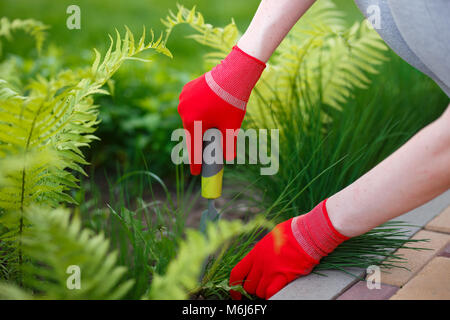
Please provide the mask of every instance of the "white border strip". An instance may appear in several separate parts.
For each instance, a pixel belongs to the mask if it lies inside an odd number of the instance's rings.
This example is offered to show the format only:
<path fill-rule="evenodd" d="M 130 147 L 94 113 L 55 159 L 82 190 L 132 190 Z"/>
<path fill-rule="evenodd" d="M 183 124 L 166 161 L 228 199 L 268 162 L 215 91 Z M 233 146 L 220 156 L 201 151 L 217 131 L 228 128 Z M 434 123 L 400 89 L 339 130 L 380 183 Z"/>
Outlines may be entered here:
<path fill-rule="evenodd" d="M 205 74 L 205 78 L 206 82 L 213 92 L 215 93 L 226 102 L 239 109 L 244 110 L 246 109 L 246 102 L 237 98 L 233 96 L 227 92 L 216 83 L 212 76 L 210 71 Z"/>

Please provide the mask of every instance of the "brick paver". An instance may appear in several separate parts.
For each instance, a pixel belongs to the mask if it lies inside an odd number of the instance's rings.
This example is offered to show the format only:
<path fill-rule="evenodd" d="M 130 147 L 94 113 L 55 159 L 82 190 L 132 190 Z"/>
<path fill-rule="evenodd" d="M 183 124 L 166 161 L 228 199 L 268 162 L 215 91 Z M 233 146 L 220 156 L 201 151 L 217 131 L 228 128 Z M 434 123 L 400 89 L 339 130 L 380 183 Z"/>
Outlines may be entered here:
<path fill-rule="evenodd" d="M 319 272 L 324 275 L 314 274 L 310 274 L 304 277 L 301 277 L 287 285 L 285 288 L 274 295 L 270 300 L 327 300 L 334 299 L 342 292 L 357 282 L 357 279 L 353 276 L 338 270 L 328 270 L 322 271 Z M 347 271 L 358 277 L 364 277 L 365 273 L 364 269 L 349 268 Z"/>
<path fill-rule="evenodd" d="M 436 257 L 419 272 L 415 277 L 405 284 L 403 288 L 399 289 L 395 295 L 390 298 L 394 300 L 427 300 L 431 299 L 444 300 L 450 300 L 450 259 L 445 257 Z"/>
<path fill-rule="evenodd" d="M 412 244 L 412 246 L 433 249 L 428 251 L 415 251 L 402 249 L 397 252 L 409 261 L 403 265 L 412 271 L 397 269 L 390 270 L 388 274 L 383 272 L 381 278 L 383 283 L 380 289 L 369 289 L 365 281 L 358 282 L 343 293 L 336 299 L 341 300 L 383 300 L 391 298 L 396 300 L 411 299 L 450 299 L 450 206 L 443 210 L 436 211 L 441 212 L 425 225 L 424 229 L 416 234 L 412 239 L 430 239 L 430 242 L 426 243 Z"/>
<path fill-rule="evenodd" d="M 441 256 L 447 257 L 450 258 L 450 243 L 443 249 L 442 249 L 438 255 Z"/>
<path fill-rule="evenodd" d="M 430 250 L 422 250 L 400 249 L 396 252 L 402 255 L 402 257 L 407 259 L 406 263 L 402 263 L 401 265 L 409 269 L 397 268 L 391 269 L 381 274 L 381 281 L 382 283 L 400 287 L 406 283 L 420 270 L 439 252 L 450 242 L 450 235 L 425 230 L 421 230 L 412 237 L 412 239 L 429 239 L 429 242 L 421 242 L 408 245 L 421 248 L 432 249 Z"/>
<path fill-rule="evenodd" d="M 337 298 L 337 300 L 385 300 L 389 299 L 392 295 L 396 293 L 399 288 L 397 287 L 385 284 L 381 284 L 379 289 L 375 288 L 369 289 L 366 281 L 360 281 L 354 285 Z"/>
<path fill-rule="evenodd" d="M 450 207 L 449 207 L 441 213 L 428 223 L 425 227 L 425 229 L 433 231 L 441 232 L 450 234 Z"/>

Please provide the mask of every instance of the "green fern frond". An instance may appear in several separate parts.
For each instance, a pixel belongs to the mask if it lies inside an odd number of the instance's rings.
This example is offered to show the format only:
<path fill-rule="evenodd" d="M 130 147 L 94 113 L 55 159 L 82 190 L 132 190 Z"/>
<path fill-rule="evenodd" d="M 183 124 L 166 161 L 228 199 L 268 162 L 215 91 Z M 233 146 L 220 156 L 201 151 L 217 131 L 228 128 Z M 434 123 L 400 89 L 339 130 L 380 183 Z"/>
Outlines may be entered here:
<path fill-rule="evenodd" d="M 237 220 L 231 221 L 221 220 L 217 223 L 212 223 L 207 226 L 206 235 L 196 230 L 189 229 L 186 233 L 186 240 L 180 244 L 178 254 L 175 260 L 170 263 L 164 275 L 155 275 L 152 282 L 151 288 L 148 294 L 145 298 L 150 299 L 174 299 L 178 300 L 185 299 L 200 289 L 200 285 L 198 281 L 204 260 L 219 249 L 223 245 L 237 236 L 254 230 L 261 227 L 274 227 L 270 223 L 261 218 L 257 218 L 246 224 Z"/>
<path fill-rule="evenodd" d="M 348 29 L 345 25 L 345 21 L 342 17 L 342 13 L 337 10 L 335 4 L 328 0 L 317 2 L 293 29 L 285 40 L 281 44 L 273 61 L 271 71 L 263 73 L 262 80 L 257 87 L 259 97 L 263 99 L 281 107 L 295 96 L 307 94 L 309 99 L 314 99 L 339 110 L 346 101 L 350 98 L 354 88 L 364 88 L 370 84 L 369 74 L 378 72 L 373 68 L 386 60 L 383 53 L 387 48 L 376 32 L 368 28 L 365 22 L 355 24 Z M 297 91 L 300 87 L 303 92 L 292 92 L 293 87 Z M 257 99 L 250 106 L 262 101 Z"/>
<path fill-rule="evenodd" d="M 205 55 L 206 62 L 210 64 L 216 64 L 228 54 L 231 49 L 236 43 L 240 36 L 240 34 L 233 19 L 225 28 L 214 27 L 210 24 L 206 23 L 202 14 L 196 11 L 195 6 L 190 10 L 181 5 L 177 5 L 178 10 L 176 14 L 171 11 L 167 17 L 161 20 L 166 27 L 166 40 L 172 32 L 175 27 L 182 24 L 186 24 L 193 28 L 196 32 L 188 37 L 203 45 L 211 48 L 215 50 L 214 52 Z"/>
<path fill-rule="evenodd" d="M 69 211 L 65 209 L 49 210 L 37 207 L 31 207 L 25 211 L 24 216 L 26 223 L 22 239 L 22 250 L 29 260 L 23 265 L 24 272 L 23 284 L 27 289 L 27 291 L 5 283 L 0 285 L 1 298 L 67 299 L 117 299 L 123 297 L 133 285 L 133 280 L 122 281 L 127 268 L 117 266 L 117 252 L 108 253 L 109 243 L 102 234 L 96 235 L 90 230 L 81 228 L 81 222 L 75 218 L 71 220 Z M 68 286 L 71 282 L 69 278 L 71 274 L 68 270 L 68 266 L 76 266 L 80 272 L 80 289 Z M 17 219 L 17 216 L 13 215 L 9 219 Z M 35 291 L 35 295 L 30 294 Z"/>
<path fill-rule="evenodd" d="M 122 40 L 121 35 L 116 28 L 116 38 L 115 42 L 110 35 L 110 46 L 102 61 L 100 53 L 94 48 L 95 60 L 90 71 L 94 77 L 96 86 L 92 87 L 89 93 L 96 92 L 117 70 L 125 60 L 131 60 L 148 61 L 148 60 L 137 58 L 136 55 L 148 49 L 152 49 L 167 56 L 172 57 L 172 55 L 165 45 L 162 34 L 155 41 L 155 36 L 152 30 L 150 31 L 151 40 L 146 43 L 146 31 L 144 26 L 142 35 L 138 43 L 136 43 L 133 34 L 127 26 L 124 39 Z"/>
<path fill-rule="evenodd" d="M 0 63 L 0 86 L 2 93 L 0 93 L 0 99 L 4 100 L 8 98 L 8 91 L 10 90 L 14 92 L 14 96 L 16 94 L 21 95 L 20 89 L 21 87 L 21 81 L 20 77 L 21 73 L 21 70 L 19 70 L 17 59 L 12 57 L 10 57 Z M 3 89 L 8 88 L 5 90 Z"/>
<path fill-rule="evenodd" d="M 4 101 L 10 99 L 19 98 L 24 99 L 24 97 L 20 96 L 19 92 L 7 81 L 3 79 L 0 79 L 0 101 Z"/>
<path fill-rule="evenodd" d="M 37 50 L 40 52 L 44 41 L 46 36 L 46 31 L 49 27 L 41 22 L 33 19 L 29 19 L 23 20 L 19 19 L 15 19 L 12 21 L 5 17 L 0 18 L 0 38 L 4 37 L 9 40 L 13 39 L 12 38 L 12 33 L 21 30 L 29 34 L 35 38 Z M 1 55 L 1 49 L 0 52 Z"/>
<path fill-rule="evenodd" d="M 264 115 L 255 107 L 261 104 L 270 105 L 274 108 L 282 108 L 287 102 L 296 97 L 306 95 L 311 99 L 328 105 L 339 110 L 346 101 L 351 98 L 354 89 L 367 87 L 370 83 L 369 75 L 377 72 L 375 67 L 386 60 L 384 52 L 388 49 L 376 32 L 368 28 L 365 22 L 353 24 L 349 29 L 346 25 L 344 15 L 331 0 L 323 0 L 315 3 L 311 8 L 294 27 L 279 47 L 268 65 L 256 87 L 257 94 L 252 95 L 248 105 L 248 111 L 256 121 Z M 171 13 L 163 22 L 166 26 L 168 35 L 178 24 L 189 24 L 197 33 L 189 37 L 200 43 L 214 50 L 205 56 L 209 66 L 219 63 L 226 55 L 237 41 L 240 34 L 234 22 L 223 28 L 214 27 L 205 23 L 203 16 L 196 11 L 195 7 L 189 10 L 179 4 L 177 14 Z M 330 121 L 328 117 L 324 115 L 323 121 Z M 293 88 L 302 92 L 292 92 Z"/>
<path fill-rule="evenodd" d="M 171 56 L 160 36 L 156 41 L 152 31 L 148 43 L 145 38 L 145 29 L 138 43 L 135 43 L 133 34 L 127 27 L 124 38 L 117 32 L 115 41 L 112 41 L 108 51 L 103 57 L 96 51 L 92 67 L 61 71 L 56 77 L 46 79 L 41 76 L 31 79 L 18 88 L 6 79 L 0 79 L 0 217 L 3 212 L 15 213 L 19 217 L 17 226 L 8 226 L 8 232 L 16 237 L 18 248 L 14 252 L 18 254 L 18 263 L 22 264 L 21 238 L 24 225 L 24 213 L 27 208 L 35 204 L 42 204 L 46 206 L 55 207 L 62 203 L 76 203 L 67 191 L 77 187 L 78 181 L 74 174 L 78 173 L 86 175 L 82 167 L 87 164 L 81 149 L 89 146 L 92 141 L 98 138 L 93 134 L 99 122 L 98 115 L 98 106 L 94 105 L 93 95 L 109 93 L 102 88 L 126 60 L 139 59 L 135 56 L 146 50 L 152 49 L 160 53 Z"/>
<path fill-rule="evenodd" d="M 33 298 L 32 294 L 21 288 L 15 285 L 8 283 L 0 283 L 0 300 L 32 300 Z"/>
<path fill-rule="evenodd" d="M 102 60 L 99 52 L 95 50 L 95 59 L 91 68 L 60 72 L 56 78 L 47 79 L 40 77 L 31 80 L 26 86 L 30 93 L 25 98 L 10 88 L 7 82 L 0 80 L 0 140 L 0 158 L 12 157 L 16 160 L 14 168 L 1 163 L 3 175 L 9 183 L 0 186 L 0 208 L 11 210 L 21 209 L 32 203 L 46 203 L 54 206 L 61 202 L 74 202 L 66 191 L 76 186 L 76 180 L 69 170 L 85 174 L 81 166 L 87 164 L 81 151 L 82 147 L 88 146 L 96 138 L 93 133 L 98 122 L 98 106 L 94 105 L 92 95 L 97 94 L 108 94 L 103 86 L 126 60 L 134 59 L 137 54 L 149 49 L 171 56 L 160 36 L 156 41 L 152 32 L 150 42 L 145 42 L 145 30 L 137 45 L 131 32 L 127 27 L 123 40 L 117 31 L 116 42 L 112 41 L 109 49 Z M 32 158 L 48 159 L 37 163 Z"/>

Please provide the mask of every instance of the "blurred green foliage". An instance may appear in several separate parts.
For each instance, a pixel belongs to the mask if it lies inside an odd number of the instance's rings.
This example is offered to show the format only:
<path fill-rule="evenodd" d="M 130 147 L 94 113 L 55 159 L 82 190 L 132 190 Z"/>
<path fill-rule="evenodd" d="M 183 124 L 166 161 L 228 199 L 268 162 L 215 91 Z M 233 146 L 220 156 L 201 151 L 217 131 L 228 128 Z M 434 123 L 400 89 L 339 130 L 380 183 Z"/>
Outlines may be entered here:
<path fill-rule="evenodd" d="M 197 6 L 198 10 L 202 12 L 208 21 L 214 21 L 214 25 L 225 25 L 233 18 L 240 29 L 245 29 L 258 5 L 259 0 L 249 0 L 245 1 L 233 0 L 224 1 L 210 0 L 143 0 L 76 0 L 40 0 L 36 1 L 24 0 L 1 0 L 0 5 L 0 11 L 2 15 L 11 18 L 27 18 L 32 17 L 50 26 L 49 37 L 59 46 L 67 47 L 69 55 L 68 60 L 76 63 L 78 58 L 84 59 L 90 56 L 90 48 L 95 47 L 101 50 L 105 43 L 105 34 L 113 33 L 115 28 L 121 28 L 126 24 L 133 32 L 140 32 L 143 25 L 153 28 L 157 34 L 165 29 L 160 22 L 161 18 L 166 16 L 169 9 L 176 10 L 176 4 L 180 3 L 187 7 Z M 199 72 L 202 65 L 200 52 L 204 49 L 187 40 L 183 40 L 184 36 L 183 30 L 179 30 L 169 41 L 168 46 L 174 54 L 174 58 L 170 65 L 176 65 L 192 72 Z M 77 4 L 81 10 L 81 30 L 69 30 L 66 26 L 66 20 L 69 15 L 66 12 L 67 6 Z M 18 45 L 14 44 L 16 48 L 29 48 L 33 46 L 24 42 Z"/>
<path fill-rule="evenodd" d="M 162 68 L 156 63 L 140 64 L 130 63 L 129 68 L 119 71 L 114 80 L 114 90 L 117 94 L 110 96 L 98 97 L 97 102 L 102 106 L 100 114 L 102 122 L 97 132 L 101 140 L 93 144 L 90 157 L 92 164 L 96 167 L 113 167 L 117 162 L 129 168 L 142 168 L 145 161 L 156 172 L 160 175 L 169 174 L 173 167 L 167 165 L 173 144 L 170 140 L 171 131 L 181 126 L 181 122 L 177 113 L 178 93 L 184 83 L 190 80 L 189 73 L 172 68 Z"/>
<path fill-rule="evenodd" d="M 100 118 L 102 122 L 97 133 L 102 141 L 94 143 L 87 158 L 97 167 L 112 168 L 118 163 L 127 168 L 134 169 L 142 168 L 144 162 L 149 164 L 153 171 L 163 176 L 171 173 L 172 169 L 167 164 L 172 146 L 170 142 L 170 134 L 172 130 L 182 126 L 177 114 L 178 94 L 185 83 L 204 72 L 203 56 L 208 49 L 184 38 L 191 32 L 188 26 L 179 26 L 171 35 L 167 45 L 173 54 L 173 59 L 155 56 L 156 63 L 145 64 L 127 63 L 116 75 L 113 83 L 117 94 L 109 97 L 96 97 L 96 103 L 100 105 Z M 215 0 L 190 0 L 184 1 L 164 0 L 77 0 L 41 0 L 37 1 L 23 0 L 1 0 L 0 5 L 1 15 L 10 18 L 33 18 L 49 25 L 48 36 L 50 40 L 47 50 L 38 59 L 32 41 L 4 42 L 3 55 L 20 54 L 29 53 L 29 60 L 17 57 L 17 63 L 34 75 L 51 76 L 53 72 L 64 67 L 71 68 L 90 62 L 93 56 L 91 48 L 95 47 L 101 51 L 106 49 L 105 35 L 114 33 L 115 28 L 121 30 L 125 24 L 134 32 L 140 33 L 143 26 L 154 29 L 157 35 L 164 31 L 165 27 L 159 20 L 171 10 L 176 11 L 176 4 L 179 3 L 187 7 L 195 6 L 204 15 L 205 20 L 217 26 L 225 26 L 233 18 L 239 30 L 245 30 L 259 4 L 259 0 L 240 1 L 236 0 L 223 1 Z M 81 30 L 70 30 L 66 27 L 67 7 L 73 4 L 79 5 L 81 12 Z M 362 17 L 352 1 L 335 0 L 347 11 L 349 22 Z"/>

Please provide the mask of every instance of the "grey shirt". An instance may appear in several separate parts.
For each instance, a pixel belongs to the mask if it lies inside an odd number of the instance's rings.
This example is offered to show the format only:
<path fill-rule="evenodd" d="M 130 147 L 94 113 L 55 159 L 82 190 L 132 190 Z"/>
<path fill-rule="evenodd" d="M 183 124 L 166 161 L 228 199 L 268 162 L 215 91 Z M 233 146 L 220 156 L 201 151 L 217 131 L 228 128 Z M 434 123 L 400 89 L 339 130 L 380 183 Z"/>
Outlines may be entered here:
<path fill-rule="evenodd" d="M 365 16 L 370 20 L 379 22 L 374 27 L 389 47 L 408 63 L 433 79 L 450 98 L 450 0 L 355 0 L 356 4 Z M 373 16 L 379 14 L 378 20 Z"/>

